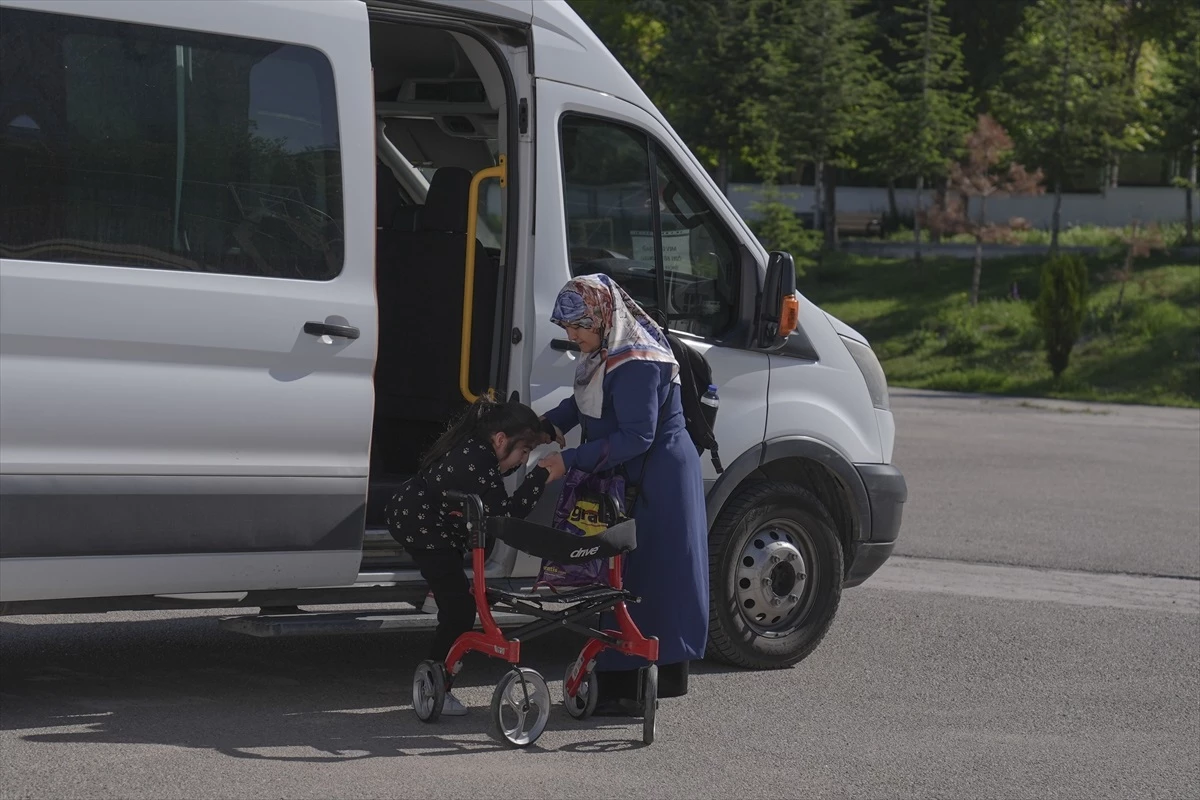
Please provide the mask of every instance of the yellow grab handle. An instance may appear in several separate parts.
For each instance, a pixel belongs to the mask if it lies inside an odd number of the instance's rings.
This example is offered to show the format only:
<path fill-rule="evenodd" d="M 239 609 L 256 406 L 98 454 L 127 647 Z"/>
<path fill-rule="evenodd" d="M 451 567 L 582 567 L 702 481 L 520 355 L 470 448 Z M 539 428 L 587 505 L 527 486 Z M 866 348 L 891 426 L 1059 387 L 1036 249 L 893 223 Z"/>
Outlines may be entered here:
<path fill-rule="evenodd" d="M 459 380 L 460 392 L 467 401 L 473 403 L 478 399 L 469 386 L 471 334 L 474 301 L 473 294 L 474 289 L 476 242 L 480 183 L 489 178 L 497 178 L 502 188 L 507 185 L 506 156 L 500 155 L 496 166 L 483 169 L 475 173 L 470 184 L 466 241 L 465 274 Z M 488 389 L 489 396 L 494 394 L 494 389 Z"/>

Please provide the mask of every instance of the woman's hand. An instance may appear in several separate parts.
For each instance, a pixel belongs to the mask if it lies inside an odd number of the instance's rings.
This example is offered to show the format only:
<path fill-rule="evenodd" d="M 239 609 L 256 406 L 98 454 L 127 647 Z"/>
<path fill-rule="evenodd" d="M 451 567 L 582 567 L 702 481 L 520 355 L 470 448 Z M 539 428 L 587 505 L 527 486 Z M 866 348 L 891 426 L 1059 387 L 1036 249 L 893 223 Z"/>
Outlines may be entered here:
<path fill-rule="evenodd" d="M 547 444 L 553 442 L 557 443 L 560 448 L 565 448 L 566 444 L 564 435 L 557 427 L 547 421 L 544 416 L 540 418 L 543 425 L 543 443 Z"/>
<path fill-rule="evenodd" d="M 548 483 L 560 479 L 565 475 L 566 469 L 562 455 L 559 451 L 550 455 L 538 462 L 538 466 L 545 469 L 549 472 Z"/>

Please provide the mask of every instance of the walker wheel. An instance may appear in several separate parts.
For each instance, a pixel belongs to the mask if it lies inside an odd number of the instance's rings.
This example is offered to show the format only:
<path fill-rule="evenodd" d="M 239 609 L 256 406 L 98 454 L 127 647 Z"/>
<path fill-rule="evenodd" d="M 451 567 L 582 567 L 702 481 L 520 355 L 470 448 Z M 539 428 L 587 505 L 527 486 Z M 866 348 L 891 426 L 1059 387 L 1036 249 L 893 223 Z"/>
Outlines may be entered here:
<path fill-rule="evenodd" d="M 595 710 L 598 700 L 598 679 L 594 671 L 588 671 L 585 678 L 580 684 L 576 696 L 572 697 L 567 696 L 565 689 L 575 663 L 568 665 L 564 676 L 563 699 L 567 711 L 574 719 L 584 720 L 590 717 Z"/>
<path fill-rule="evenodd" d="M 656 733 L 656 714 L 658 707 L 658 669 L 656 664 L 652 664 L 644 670 L 643 681 L 643 743 L 649 745 L 654 742 Z"/>
<path fill-rule="evenodd" d="M 445 668 L 441 662 L 426 660 L 419 664 L 414 673 L 412 690 L 414 710 L 420 720 L 431 723 L 437 721 L 442 712 L 447 693 Z"/>
<path fill-rule="evenodd" d="M 543 678 L 537 671 L 527 668 L 515 668 L 503 676 L 495 688 L 491 702 L 492 734 L 499 740 L 513 747 L 527 747 L 535 742 L 543 732 L 548 720 L 552 703 L 548 686 Z"/>

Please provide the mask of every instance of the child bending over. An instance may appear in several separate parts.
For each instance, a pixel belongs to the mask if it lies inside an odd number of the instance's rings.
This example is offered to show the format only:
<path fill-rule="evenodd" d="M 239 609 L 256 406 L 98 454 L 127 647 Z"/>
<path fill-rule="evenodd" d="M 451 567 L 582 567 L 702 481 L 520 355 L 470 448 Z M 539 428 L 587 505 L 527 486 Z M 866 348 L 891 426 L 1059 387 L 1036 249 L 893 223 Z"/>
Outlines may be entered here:
<path fill-rule="evenodd" d="M 526 517 L 533 509 L 547 483 L 561 478 L 566 470 L 560 453 L 541 460 L 511 497 L 505 488 L 502 479 L 525 463 L 533 447 L 545 441 L 544 424 L 531 409 L 519 403 L 499 403 L 483 397 L 454 422 L 423 457 L 419 472 L 392 497 L 385 514 L 391 535 L 409 552 L 432 592 L 438 608 L 438 625 L 428 658 L 442 661 L 459 635 L 473 628 L 477 612 L 464 567 L 464 554 L 472 545 L 460 504 L 447 500 L 446 490 L 480 495 L 488 516 Z M 442 714 L 459 717 L 467 712 L 460 702 L 448 693 Z"/>

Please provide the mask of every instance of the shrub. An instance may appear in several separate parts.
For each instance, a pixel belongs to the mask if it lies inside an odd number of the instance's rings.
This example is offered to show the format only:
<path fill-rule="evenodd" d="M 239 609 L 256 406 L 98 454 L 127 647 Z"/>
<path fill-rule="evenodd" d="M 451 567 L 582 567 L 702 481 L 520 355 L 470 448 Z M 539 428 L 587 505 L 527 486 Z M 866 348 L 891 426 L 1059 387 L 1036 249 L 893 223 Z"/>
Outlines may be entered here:
<path fill-rule="evenodd" d="M 1149 338 L 1171 335 L 1182 330 L 1186 330 L 1190 321 L 1186 312 L 1178 304 L 1167 301 L 1138 304 L 1129 316 L 1128 327 L 1134 334 Z"/>
<path fill-rule="evenodd" d="M 966 315 L 954 320 L 945 333 L 946 341 L 944 352 L 950 355 L 967 355 L 975 352 L 983 343 L 983 336 L 977 324 Z"/>
<path fill-rule="evenodd" d="M 984 344 L 984 337 L 977 316 L 972 308 L 966 307 L 964 302 L 963 307 L 951 307 L 938 314 L 937 327 L 944 340 L 943 352 L 948 355 L 968 355 L 978 350 Z"/>
<path fill-rule="evenodd" d="M 1080 334 L 1087 308 L 1087 294 L 1088 274 L 1084 259 L 1070 255 L 1060 255 L 1049 259 L 1042 266 L 1039 293 L 1035 307 L 1035 315 L 1042 330 L 1048 363 L 1056 379 L 1063 374 L 1069 363 L 1070 354 Z"/>
<path fill-rule="evenodd" d="M 759 217 L 753 224 L 753 231 L 766 250 L 787 252 L 792 255 L 796 264 L 798 276 L 805 274 L 806 268 L 814 263 L 805 255 L 820 249 L 822 238 L 820 233 L 807 229 L 803 222 L 793 209 L 778 199 L 768 195 L 768 201 L 753 204 L 752 209 Z"/>

